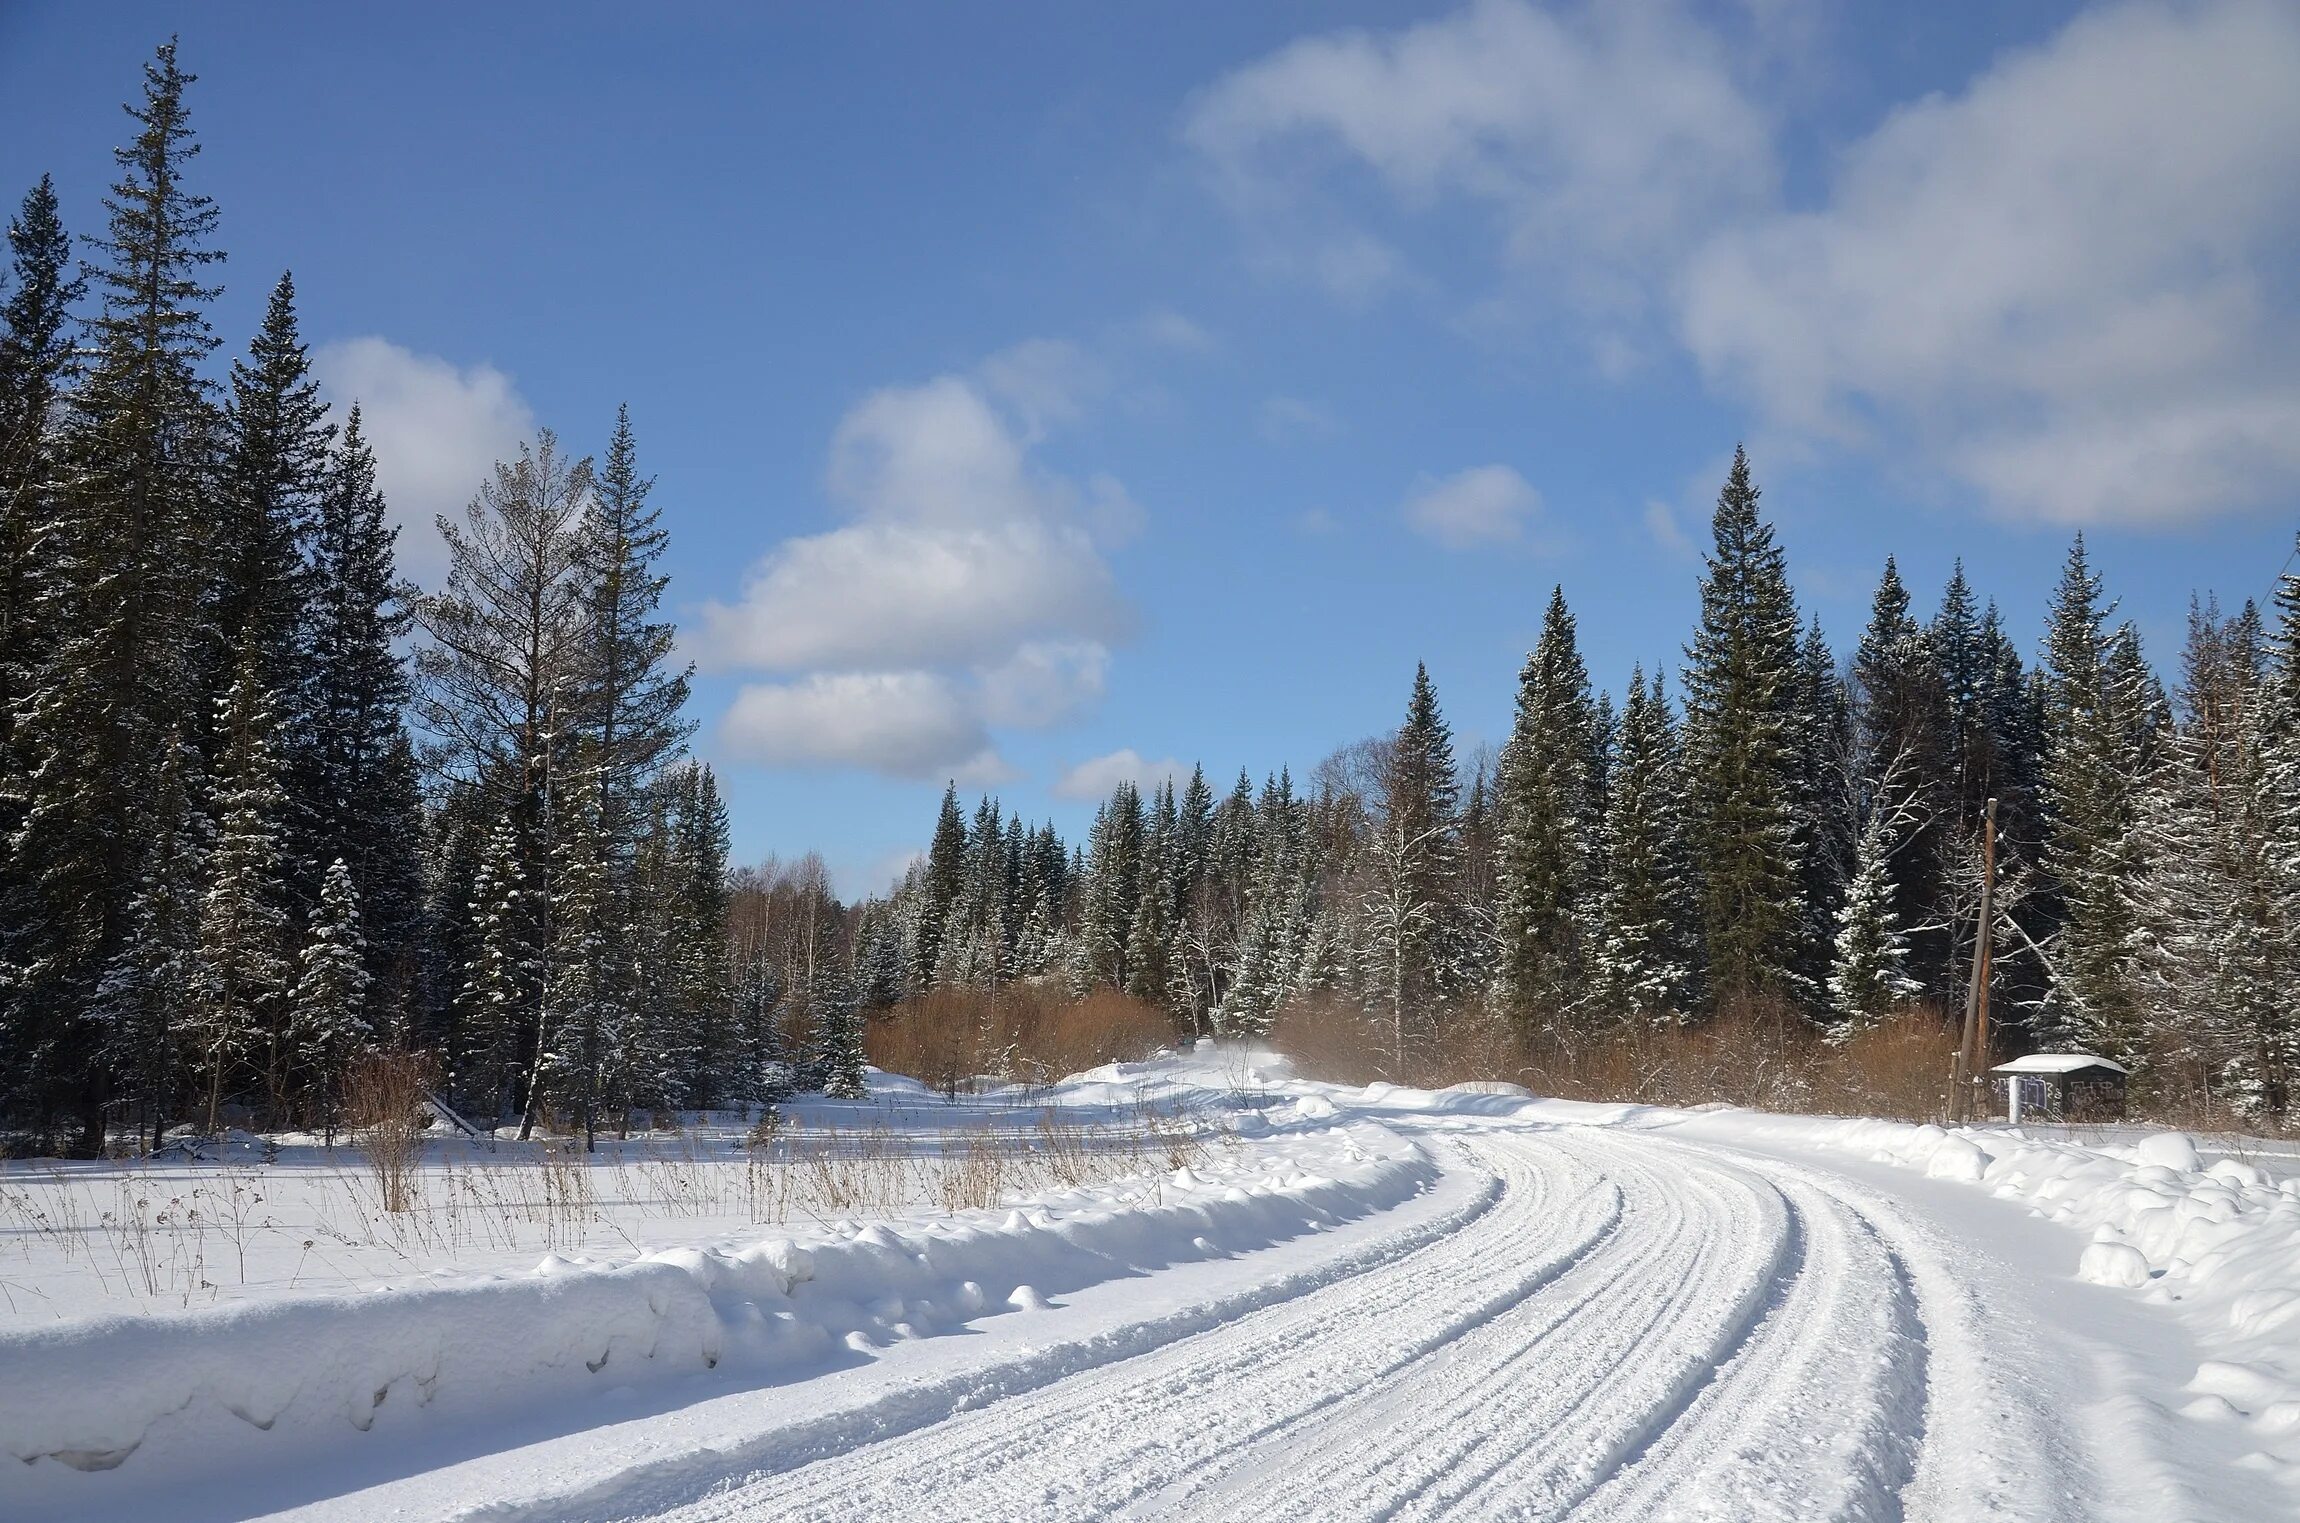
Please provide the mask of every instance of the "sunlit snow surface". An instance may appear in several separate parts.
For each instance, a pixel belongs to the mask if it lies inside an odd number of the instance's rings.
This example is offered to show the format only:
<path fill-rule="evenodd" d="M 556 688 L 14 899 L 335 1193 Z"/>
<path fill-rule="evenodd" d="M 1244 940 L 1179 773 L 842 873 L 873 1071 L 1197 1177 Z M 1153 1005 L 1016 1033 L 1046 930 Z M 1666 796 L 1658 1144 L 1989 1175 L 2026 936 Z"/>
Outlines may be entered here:
<path fill-rule="evenodd" d="M 1204 1050 L 954 1102 L 880 1075 L 867 1102 L 802 1101 L 778 1153 L 747 1149 L 735 1117 L 578 1156 L 442 1139 L 425 1159 L 419 1221 L 385 1220 L 356 1152 L 311 1144 L 163 1166 L 9 1166 L 0 1179 L 0 1448 L 0 1518 L 831 1518 L 1296 1517 L 2246 1519 L 2300 1517 L 2300 1188 L 2281 1153 L 2231 1156 L 2172 1133 L 2050 1135 L 1544 1101 L 1501 1085 L 1433 1092 L 1311 1084 L 1269 1054 Z M 989 1176 L 1005 1198 L 952 1210 Z"/>

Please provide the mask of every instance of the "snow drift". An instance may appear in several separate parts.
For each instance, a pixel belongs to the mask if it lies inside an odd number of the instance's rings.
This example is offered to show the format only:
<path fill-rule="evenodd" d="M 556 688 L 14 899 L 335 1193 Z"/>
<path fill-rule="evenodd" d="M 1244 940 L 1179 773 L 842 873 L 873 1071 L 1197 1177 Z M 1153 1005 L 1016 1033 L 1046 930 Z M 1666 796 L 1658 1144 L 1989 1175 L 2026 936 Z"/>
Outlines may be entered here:
<path fill-rule="evenodd" d="M 27 1464 L 103 1470 L 126 1464 L 159 1426 L 179 1421 L 216 1434 L 215 1412 L 239 1420 L 201 1454 L 220 1467 L 276 1434 L 365 1431 L 388 1402 L 492 1411 L 559 1392 L 690 1376 L 722 1365 L 749 1372 L 778 1372 L 894 1341 L 950 1331 L 986 1314 L 1045 1305 L 1045 1297 L 1168 1264 L 1257 1248 L 1398 1204 L 1436 1178 L 1435 1164 L 1414 1142 L 1364 1122 L 1299 1134 L 1153 1179 L 1044 1195 L 1025 1206 L 903 1226 L 839 1224 L 814 1235 L 661 1250 L 626 1264 L 587 1267 L 548 1257 L 530 1275 L 224 1305 L 166 1315 L 115 1316 L 0 1333 L 0 1448 Z"/>

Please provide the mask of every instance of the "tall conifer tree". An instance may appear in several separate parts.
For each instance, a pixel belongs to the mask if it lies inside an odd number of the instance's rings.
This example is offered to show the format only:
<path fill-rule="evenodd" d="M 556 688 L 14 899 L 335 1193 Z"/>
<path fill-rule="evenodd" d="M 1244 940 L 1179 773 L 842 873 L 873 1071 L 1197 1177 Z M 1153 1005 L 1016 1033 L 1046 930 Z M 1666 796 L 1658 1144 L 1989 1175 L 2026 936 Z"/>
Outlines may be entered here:
<path fill-rule="evenodd" d="M 17 1090 L 34 1092 L 34 1111 L 75 1113 L 83 1150 L 100 1146 L 107 1081 L 87 1014 L 97 978 L 125 943 L 139 879 L 136 842 L 179 824 L 157 818 L 168 801 L 157 780 L 170 731 L 201 710 L 202 590 L 217 428 L 208 385 L 197 368 L 215 345 L 203 309 L 216 292 L 202 277 L 223 254 L 207 246 L 218 216 L 211 202 L 186 188 L 196 152 L 184 97 L 192 78 L 178 67 L 172 40 L 145 69 L 143 100 L 127 110 L 138 131 L 115 155 L 122 172 L 107 200 L 109 235 L 92 243 L 100 258 L 89 270 L 102 304 L 89 329 L 86 377 L 73 393 L 59 443 L 67 483 L 42 550 L 44 607 L 55 636 L 30 695 L 18 704 L 16 744 L 27 769 L 12 789 L 18 814 L 11 875 L 21 895 L 9 947 Z"/>
<path fill-rule="evenodd" d="M 1537 645 L 1521 672 L 1514 726 L 1502 753 L 1499 786 L 1498 936 L 1501 984 L 1521 1020 L 1570 1024 L 1586 990 L 1584 951 L 1596 909 L 1591 886 L 1595 839 L 1601 824 L 1601 742 L 1586 669 L 1578 650 L 1575 625 L 1560 588 L 1554 589 Z"/>
<path fill-rule="evenodd" d="M 1700 899 L 1700 917 L 1711 988 L 1720 1002 L 1771 997 L 1807 1003 L 1813 990 L 1798 965 L 1806 931 L 1798 819 L 1806 726 L 1801 717 L 1799 620 L 1773 529 L 1759 514 L 1759 491 L 1751 479 L 1745 454 L 1738 447 L 1713 518 L 1714 547 L 1705 557 L 1699 628 L 1687 651 L 1684 747 L 1688 837 Z"/>
<path fill-rule="evenodd" d="M 294 683 L 304 663 L 302 620 L 304 553 L 327 481 L 334 428 L 328 421 L 298 328 L 292 275 L 283 273 L 271 294 L 264 319 L 246 357 L 233 362 L 211 543 L 208 617 L 210 689 L 221 693 L 245 653 L 255 653 L 259 680 L 274 692 L 300 698 Z M 301 732 L 305 718 L 290 701 L 280 716 L 289 735 Z M 326 863 L 314 864 L 308 891 L 316 895 Z"/>
<path fill-rule="evenodd" d="M 1641 669 L 1634 672 L 1622 718 L 1603 831 L 1604 884 L 1595 972 L 1602 1007 L 1617 1018 L 1655 1025 L 1676 1025 L 1691 1012 L 1696 986 L 1695 908 L 1689 882 L 1682 829 L 1678 740 L 1659 671 L 1648 686 Z"/>

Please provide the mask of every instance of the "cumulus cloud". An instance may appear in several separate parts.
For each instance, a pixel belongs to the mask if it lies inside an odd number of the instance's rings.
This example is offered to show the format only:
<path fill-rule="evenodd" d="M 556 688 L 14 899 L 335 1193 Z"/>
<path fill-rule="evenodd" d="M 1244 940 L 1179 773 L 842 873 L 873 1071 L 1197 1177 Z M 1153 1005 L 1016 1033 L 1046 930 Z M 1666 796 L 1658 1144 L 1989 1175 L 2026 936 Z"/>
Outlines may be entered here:
<path fill-rule="evenodd" d="M 1910 101 L 1826 157 L 1817 193 L 1786 203 L 1774 122 L 1761 81 L 1814 32 L 1815 13 L 1796 6 L 1585 5 L 1476 0 L 1456 13 L 1406 27 L 1312 35 L 1219 79 L 1190 103 L 1181 130 L 1241 218 L 1252 259 L 1356 298 L 1414 279 L 1383 220 L 1482 206 L 1494 217 L 1492 289 L 1468 292 L 1465 310 L 1512 342 L 1528 316 L 1561 313 L 1584 329 L 1593 370 L 1615 379 L 1635 372 L 1658 343 L 1682 343 L 1714 390 L 1753 403 L 1766 430 L 1783 442 L 1873 452 L 1968 483 L 1998 513 L 2027 520 L 2172 524 L 2277 498 L 2300 481 L 2300 329 L 2289 253 L 2300 218 L 2300 11 L 2283 0 L 2131 1 L 2088 8 L 2036 45 L 2004 52 L 1960 87 Z"/>
<path fill-rule="evenodd" d="M 1410 209 L 1461 196 L 1494 211 L 1513 257 L 1559 259 L 1596 285 L 1611 283 L 1611 269 L 1649 266 L 1717 217 L 1766 197 L 1776 180 L 1769 122 L 1736 83 L 1722 44 L 1667 5 L 1596 5 L 1552 12 L 1515 0 L 1481 0 L 1455 14 L 1390 32 L 1351 30 L 1304 38 L 1217 81 L 1190 104 L 1181 129 L 1250 226 L 1273 240 L 1278 253 L 1339 294 L 1362 298 L 1401 278 L 1396 249 L 1315 197 L 1316 170 L 1338 162 L 1368 171 Z"/>
<path fill-rule="evenodd" d="M 1540 493 L 1513 468 L 1499 464 L 1469 469 L 1441 479 L 1424 478 L 1404 505 L 1403 516 L 1411 528 L 1449 549 L 1467 549 L 1483 544 L 1519 540 L 1542 504 Z"/>
<path fill-rule="evenodd" d="M 380 337 L 366 336 L 324 345 L 312 354 L 313 371 L 331 402 L 343 409 L 355 402 L 362 407 L 363 427 L 377 455 L 378 478 L 394 522 L 401 527 L 397 554 L 402 573 L 433 584 L 445 571 L 446 550 L 435 529 L 436 515 L 456 516 L 472 498 L 497 461 L 515 457 L 519 444 L 535 432 L 535 416 L 508 376 L 486 363 L 463 368 L 437 356 L 419 354 Z"/>
<path fill-rule="evenodd" d="M 1052 788 L 1058 797 L 1079 800 L 1094 800 L 1106 797 L 1120 782 L 1131 782 L 1146 792 L 1165 782 L 1180 782 L 1188 777 L 1191 767 L 1174 758 L 1147 760 L 1132 748 L 1126 748 L 1080 762 L 1065 771 Z"/>
<path fill-rule="evenodd" d="M 1685 342 L 1715 380 L 1753 396 L 1779 423 L 1843 440 L 1900 428 L 2014 514 L 2059 521 L 2168 522 L 2262 498 L 2300 475 L 2300 333 L 2273 293 L 2300 210 L 2300 10 L 2269 0 L 2186 6 L 2127 5 L 2079 16 L 2041 47 L 2005 56 L 1958 93 L 1902 107 L 1843 154 L 1822 208 L 1768 217 L 1717 236 L 1692 260 L 1681 282 Z"/>
<path fill-rule="evenodd" d="M 732 754 L 755 763 L 793 768 L 863 766 L 897 776 L 922 779 L 949 776 L 976 783 L 996 782 L 1009 774 L 994 751 L 982 719 L 956 684 L 933 672 L 813 674 L 794 682 L 744 684 L 721 725 L 721 740 Z"/>
<path fill-rule="evenodd" d="M 980 782 L 1003 773 L 990 730 L 1057 725 L 1102 695 L 1110 645 L 1127 634 L 1131 617 L 1104 554 L 1134 529 L 1141 512 L 1118 480 L 1098 473 L 1076 481 L 1037 463 L 1032 448 L 1047 432 L 1076 421 L 1106 386 L 1097 367 L 1072 345 L 1036 340 L 1001 352 L 974 371 L 871 393 L 841 420 L 831 439 L 825 486 L 849 522 L 778 545 L 753 568 L 736 603 L 707 603 L 694 655 L 708 669 L 793 674 L 791 680 L 745 685 L 721 732 L 732 753 L 773 765 L 858 765 L 900 776 L 954 775 Z"/>
<path fill-rule="evenodd" d="M 994 659 L 1028 638 L 1060 631 L 1111 639 L 1123 628 L 1123 611 L 1107 565 L 1085 532 L 1074 525 L 1015 519 L 972 527 L 878 521 L 790 541 L 770 554 L 749 579 L 739 604 L 706 604 L 699 656 L 707 666 L 794 669 L 812 666 L 847 669 Z"/>

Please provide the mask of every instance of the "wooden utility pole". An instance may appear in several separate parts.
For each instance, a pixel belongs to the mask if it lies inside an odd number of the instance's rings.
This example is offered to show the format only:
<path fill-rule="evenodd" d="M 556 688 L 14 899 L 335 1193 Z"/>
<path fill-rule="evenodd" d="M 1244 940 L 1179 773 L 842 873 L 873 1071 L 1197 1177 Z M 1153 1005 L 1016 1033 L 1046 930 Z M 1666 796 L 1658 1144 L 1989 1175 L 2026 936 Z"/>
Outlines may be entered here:
<path fill-rule="evenodd" d="M 1964 1123 L 1972 1119 L 1974 1090 L 1990 1051 L 1989 1037 L 1988 994 L 1992 957 L 1993 891 L 1997 799 L 1991 797 L 1985 805 L 1981 887 L 1971 976 L 1958 1051 L 1954 1062 L 1950 1114 L 1951 1122 Z"/>

